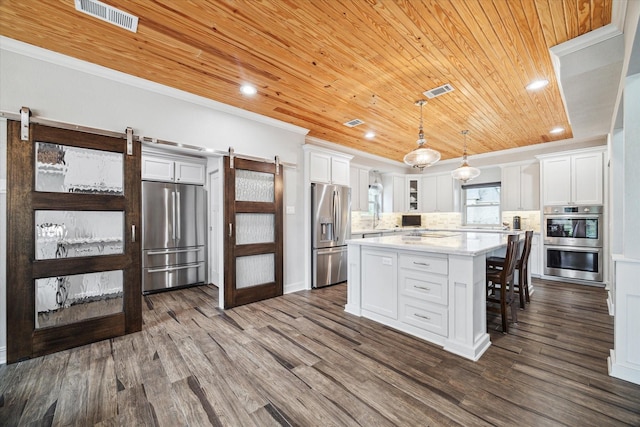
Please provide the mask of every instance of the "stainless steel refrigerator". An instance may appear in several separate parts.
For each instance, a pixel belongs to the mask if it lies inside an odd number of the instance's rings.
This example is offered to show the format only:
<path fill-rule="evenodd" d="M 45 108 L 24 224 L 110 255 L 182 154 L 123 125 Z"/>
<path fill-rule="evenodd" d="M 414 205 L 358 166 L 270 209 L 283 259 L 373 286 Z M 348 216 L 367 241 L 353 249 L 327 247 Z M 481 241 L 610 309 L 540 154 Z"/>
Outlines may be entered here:
<path fill-rule="evenodd" d="M 143 270 L 142 285 L 144 293 L 204 283 L 206 258 L 205 244 L 206 240 L 205 193 L 202 186 L 182 184 L 142 181 L 142 228 Z"/>
<path fill-rule="evenodd" d="M 312 230 L 312 287 L 317 288 L 347 281 L 347 248 L 345 241 L 350 238 L 350 187 L 344 186 L 312 183 L 311 196 L 312 216 L 311 220 Z"/>

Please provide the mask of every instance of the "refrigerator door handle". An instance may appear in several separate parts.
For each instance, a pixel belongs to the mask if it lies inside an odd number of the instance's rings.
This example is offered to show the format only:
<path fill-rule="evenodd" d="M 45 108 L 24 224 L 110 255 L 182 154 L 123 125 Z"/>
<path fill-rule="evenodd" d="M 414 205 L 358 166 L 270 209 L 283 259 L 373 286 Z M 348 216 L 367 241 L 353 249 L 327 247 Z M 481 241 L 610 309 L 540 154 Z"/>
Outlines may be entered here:
<path fill-rule="evenodd" d="M 181 194 L 178 190 L 176 193 L 176 209 L 177 213 L 176 214 L 177 218 L 175 222 L 176 222 L 177 228 L 176 234 L 176 238 L 179 239 L 181 238 L 181 207 L 182 209 L 181 202 Z"/>
<path fill-rule="evenodd" d="M 175 240 L 176 238 L 176 195 L 175 191 L 172 191 L 171 196 L 172 194 L 172 239 Z"/>
<path fill-rule="evenodd" d="M 165 255 L 182 253 L 195 252 L 202 251 L 202 250 L 201 246 L 200 248 L 180 249 L 170 249 L 154 250 L 150 250 L 146 252 L 149 255 Z"/>
<path fill-rule="evenodd" d="M 150 273 L 165 272 L 169 272 L 179 270 L 187 269 L 197 267 L 204 263 L 200 262 L 197 262 L 199 263 L 193 263 L 185 265 L 172 267 L 160 268 L 151 268 L 147 270 Z"/>
<path fill-rule="evenodd" d="M 333 212 L 334 234 L 334 240 L 338 243 L 338 237 L 340 232 L 339 213 L 340 210 L 338 192 L 334 190 L 333 193 L 333 207 L 332 205 Z"/>

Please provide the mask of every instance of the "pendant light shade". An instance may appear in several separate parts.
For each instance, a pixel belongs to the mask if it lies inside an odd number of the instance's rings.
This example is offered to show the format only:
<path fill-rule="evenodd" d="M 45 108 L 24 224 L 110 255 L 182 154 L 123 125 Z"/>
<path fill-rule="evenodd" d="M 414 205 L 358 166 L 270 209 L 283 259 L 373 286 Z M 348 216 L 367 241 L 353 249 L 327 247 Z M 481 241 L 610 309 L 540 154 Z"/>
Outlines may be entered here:
<path fill-rule="evenodd" d="M 439 161 L 441 156 L 439 152 L 430 148 L 423 147 L 427 140 L 424 137 L 422 107 L 428 101 L 424 100 L 419 100 L 414 104 L 420 106 L 420 119 L 419 132 L 417 141 L 418 147 L 404 156 L 404 163 L 408 165 L 419 169 L 422 171 L 425 167 L 429 167 Z"/>
<path fill-rule="evenodd" d="M 460 166 L 452 172 L 452 177 L 464 183 L 470 181 L 476 178 L 480 175 L 480 170 L 474 167 L 469 166 L 467 159 L 467 144 L 466 137 L 467 139 L 468 130 L 464 130 L 460 132 L 464 135 L 464 148 L 462 162 Z"/>

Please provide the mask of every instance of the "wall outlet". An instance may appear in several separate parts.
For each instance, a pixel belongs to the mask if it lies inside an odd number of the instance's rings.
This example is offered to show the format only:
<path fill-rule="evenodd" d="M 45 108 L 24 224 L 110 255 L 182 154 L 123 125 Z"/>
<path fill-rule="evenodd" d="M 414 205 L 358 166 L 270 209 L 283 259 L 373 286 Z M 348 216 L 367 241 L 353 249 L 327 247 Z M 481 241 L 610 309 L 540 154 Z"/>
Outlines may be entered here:
<path fill-rule="evenodd" d="M 295 206 L 286 206 L 286 214 L 295 214 Z"/>

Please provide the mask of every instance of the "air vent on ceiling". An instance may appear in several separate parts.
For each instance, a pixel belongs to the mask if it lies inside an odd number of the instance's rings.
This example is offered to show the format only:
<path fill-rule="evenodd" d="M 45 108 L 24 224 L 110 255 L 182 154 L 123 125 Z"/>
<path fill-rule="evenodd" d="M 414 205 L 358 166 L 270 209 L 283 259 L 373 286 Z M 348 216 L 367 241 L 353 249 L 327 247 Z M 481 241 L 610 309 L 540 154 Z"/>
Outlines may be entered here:
<path fill-rule="evenodd" d="M 122 11 L 96 0 L 75 0 L 75 8 L 77 10 L 130 31 L 137 33 L 138 17 Z"/>
<path fill-rule="evenodd" d="M 350 127 L 354 127 L 360 125 L 364 123 L 364 121 L 359 119 L 354 119 L 344 123 L 342 123 L 346 126 Z"/>
<path fill-rule="evenodd" d="M 453 86 L 450 84 L 446 84 L 439 87 L 426 91 L 423 93 L 427 98 L 431 99 L 444 94 L 450 92 L 454 90 Z"/>

